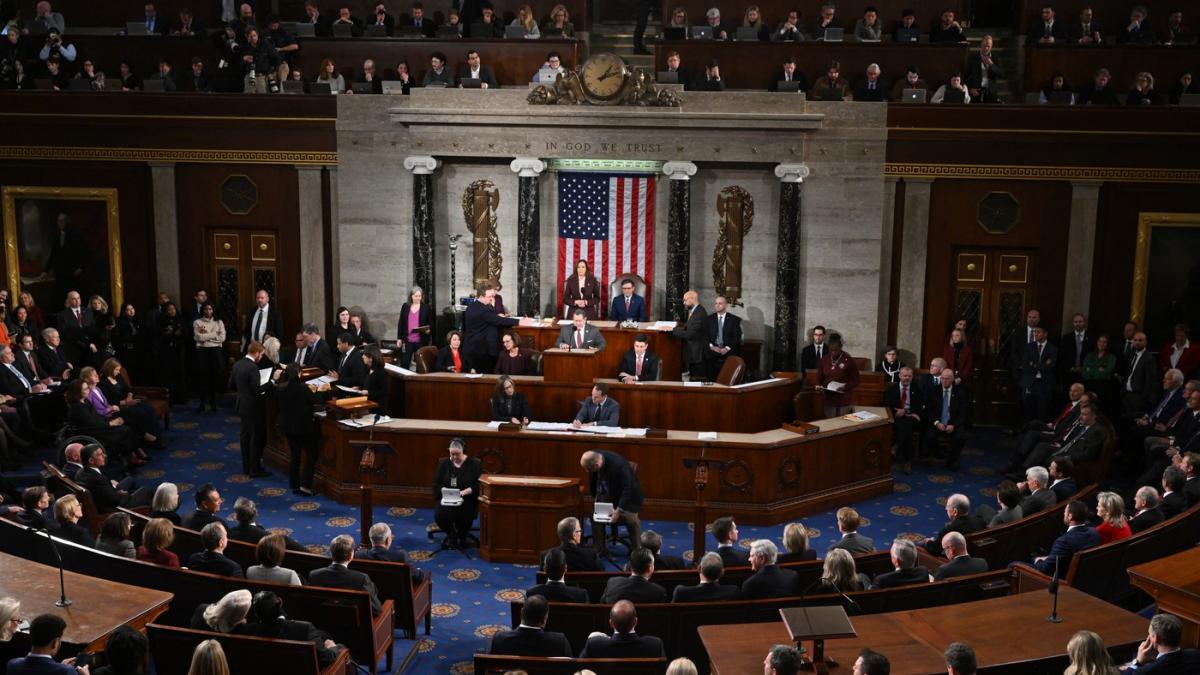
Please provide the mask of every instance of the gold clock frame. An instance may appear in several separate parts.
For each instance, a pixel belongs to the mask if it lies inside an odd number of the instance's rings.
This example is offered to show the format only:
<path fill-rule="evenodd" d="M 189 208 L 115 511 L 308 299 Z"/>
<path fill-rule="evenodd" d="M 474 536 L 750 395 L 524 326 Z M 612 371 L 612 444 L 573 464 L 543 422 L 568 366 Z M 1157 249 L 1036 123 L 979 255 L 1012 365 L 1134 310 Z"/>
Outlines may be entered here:
<path fill-rule="evenodd" d="M 1200 213 L 1140 212 L 1139 216 L 1136 243 L 1136 248 L 1130 310 L 1130 320 L 1136 322 L 1140 325 L 1144 323 L 1144 316 L 1148 281 L 1149 265 L 1153 233 L 1155 228 L 1200 228 Z"/>
<path fill-rule="evenodd" d="M 120 232 L 118 193 L 117 188 L 99 188 L 24 186 L 5 186 L 0 193 L 2 204 L 5 263 L 10 297 L 13 303 L 21 291 L 21 285 L 18 255 L 18 237 L 15 204 L 17 199 L 51 199 L 73 201 L 93 201 L 104 202 L 106 218 L 108 255 L 110 268 L 111 306 L 119 311 L 124 302 L 123 288 L 124 284 Z"/>

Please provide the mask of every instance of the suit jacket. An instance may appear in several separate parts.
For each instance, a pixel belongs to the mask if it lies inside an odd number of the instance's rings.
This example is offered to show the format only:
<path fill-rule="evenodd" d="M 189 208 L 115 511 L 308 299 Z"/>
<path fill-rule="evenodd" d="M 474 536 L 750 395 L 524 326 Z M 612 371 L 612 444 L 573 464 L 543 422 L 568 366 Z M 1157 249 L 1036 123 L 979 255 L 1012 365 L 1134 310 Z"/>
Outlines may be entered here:
<path fill-rule="evenodd" d="M 1082 350 L 1077 350 L 1074 330 L 1061 336 L 1058 347 L 1058 361 L 1060 376 L 1065 377 L 1069 370 L 1074 367 L 1077 357 L 1081 368 L 1087 355 L 1095 351 L 1095 337 L 1085 331 L 1082 342 Z"/>
<path fill-rule="evenodd" d="M 665 656 L 661 638 L 650 636 L 641 636 L 634 633 L 616 633 L 612 636 L 598 636 L 589 639 L 580 654 L 580 658 L 660 658 Z"/>
<path fill-rule="evenodd" d="M 629 319 L 641 322 L 648 321 L 648 314 L 644 298 L 635 293 L 630 298 L 628 311 L 626 308 L 623 294 L 613 298 L 610 309 L 608 319 L 614 321 L 619 322 Z"/>
<path fill-rule="evenodd" d="M 13 365 L 29 380 L 31 384 L 37 383 L 40 378 L 34 375 L 33 369 L 37 368 L 38 374 L 42 377 L 50 377 L 51 374 L 42 372 L 40 366 L 37 362 L 36 352 L 32 352 L 28 355 L 18 347 L 13 350 L 15 360 Z M 59 374 L 61 377 L 61 370 Z"/>
<path fill-rule="evenodd" d="M 265 327 L 264 337 L 268 334 L 272 335 L 278 338 L 282 336 L 282 321 L 277 302 L 273 300 L 268 303 L 266 316 L 264 321 Z M 243 351 L 246 349 L 253 333 L 253 326 L 255 317 L 258 311 L 258 307 L 256 303 L 248 313 L 243 333 L 242 347 Z"/>
<path fill-rule="evenodd" d="M 1180 514 L 1187 509 L 1187 501 L 1184 492 L 1173 492 L 1164 496 L 1160 507 L 1165 520 Z"/>
<path fill-rule="evenodd" d="M 655 570 L 673 570 L 688 569 L 688 567 L 680 556 L 665 555 L 660 553 L 654 553 Z"/>
<path fill-rule="evenodd" d="M 1053 575 L 1055 568 L 1055 561 L 1057 560 L 1060 575 L 1065 575 L 1074 554 L 1078 551 L 1100 545 L 1100 537 L 1095 528 L 1084 526 L 1076 526 L 1070 528 L 1053 543 L 1050 552 L 1046 558 L 1035 563 L 1034 567 L 1046 575 Z"/>
<path fill-rule="evenodd" d="M 802 370 L 815 370 L 819 368 L 820 360 L 817 355 L 815 344 L 808 344 L 802 349 L 801 356 L 801 362 Z M 822 344 L 822 356 L 829 353 L 829 349 L 828 344 Z"/>
<path fill-rule="evenodd" d="M 963 555 L 955 558 L 940 567 L 933 574 L 934 580 L 941 580 L 949 578 L 981 573 L 988 571 L 988 566 L 987 561 L 981 558 L 972 557 L 968 555 Z"/>
<path fill-rule="evenodd" d="M 921 416 L 922 421 L 927 421 L 924 414 L 924 400 L 921 392 L 917 389 L 915 380 L 909 385 L 908 394 L 908 409 L 910 414 L 915 414 Z M 901 387 L 900 383 L 895 383 L 888 386 L 885 392 L 885 406 L 893 411 L 897 409 L 901 408 Z"/>
<path fill-rule="evenodd" d="M 1190 377 L 1200 364 L 1200 344 L 1193 342 L 1189 342 L 1189 346 L 1181 355 L 1177 363 L 1177 367 L 1186 377 Z M 1174 347 L 1173 339 L 1163 346 L 1159 352 L 1159 369 L 1164 372 L 1172 367 L 1170 361 Z"/>
<path fill-rule="evenodd" d="M 1128 672 L 1149 675 L 1183 675 L 1200 672 L 1200 650 L 1194 649 L 1181 649 L 1174 652 L 1163 654 L 1151 662 L 1129 670 Z M 12 666 L 8 672 L 12 672 Z"/>
<path fill-rule="evenodd" d="M 895 570 L 891 572 L 882 573 L 875 578 L 874 583 L 874 587 L 879 588 L 888 588 L 920 583 L 927 583 L 929 580 L 929 573 L 927 567 L 918 565 L 912 568 L 908 569 Z"/>
<path fill-rule="evenodd" d="M 791 596 L 800 592 L 799 583 L 799 578 L 796 572 L 771 564 L 761 568 L 742 583 L 740 597 L 744 599 L 750 599 Z"/>
<path fill-rule="evenodd" d="M 619 510 L 638 514 L 643 500 L 643 494 L 637 476 L 630 465 L 621 455 L 609 451 L 599 450 L 604 458 L 603 466 L 596 472 L 590 472 L 590 493 L 594 497 L 598 494 L 601 481 L 607 485 L 609 498 Z"/>
<path fill-rule="evenodd" d="M 192 554 L 188 559 L 186 565 L 191 570 L 211 573 L 224 576 L 244 578 L 244 572 L 240 565 L 235 561 L 218 552 L 206 550 Z"/>
<path fill-rule="evenodd" d="M 1040 19 L 1030 23 L 1027 41 L 1031 44 L 1038 44 L 1039 40 L 1046 36 L 1054 37 L 1056 42 L 1066 40 L 1067 36 L 1066 26 L 1060 21 L 1054 19 L 1048 31 L 1044 22 Z"/>
<path fill-rule="evenodd" d="M 102 513 L 109 513 L 117 511 L 118 507 L 127 505 L 129 501 L 128 495 L 122 495 L 114 488 L 109 477 L 90 468 L 86 468 L 77 475 L 76 482 L 87 489 L 91 493 L 98 510 Z"/>
<path fill-rule="evenodd" d="M 470 354 L 479 354 L 494 357 L 499 353 L 500 345 L 499 326 L 514 326 L 519 324 L 519 319 L 511 317 L 502 317 L 498 315 L 493 307 L 481 302 L 476 302 L 467 306 L 464 315 L 464 334 L 462 346 L 462 350 Z"/>
<path fill-rule="evenodd" d="M 271 387 L 271 395 L 278 403 L 278 413 L 280 420 L 280 425 L 285 436 L 292 435 L 306 435 L 315 433 L 317 429 L 314 416 L 314 405 L 320 405 L 323 399 L 321 395 L 311 390 L 302 382 L 290 382 L 282 387 Z"/>
<path fill-rule="evenodd" d="M 1165 423 L 1175 416 L 1175 414 L 1182 410 L 1186 402 L 1183 398 L 1183 387 L 1181 386 L 1168 393 L 1166 391 L 1162 396 L 1148 412 L 1151 418 L 1151 423 Z"/>
<path fill-rule="evenodd" d="M 1025 348 L 1019 370 L 1018 383 L 1022 390 L 1039 390 L 1043 392 L 1050 392 L 1054 390 L 1058 359 L 1057 348 L 1051 343 L 1047 341 L 1041 351 L 1040 357 L 1037 343 L 1029 344 Z"/>
<path fill-rule="evenodd" d="M 530 417 L 529 409 L 525 395 L 520 392 L 515 392 L 511 400 L 492 398 L 491 403 L 492 412 L 491 420 L 496 421 L 509 422 L 512 418 L 523 419 Z"/>
<path fill-rule="evenodd" d="M 1020 504 L 1022 513 L 1026 516 L 1042 511 L 1057 503 L 1057 497 L 1054 492 L 1047 488 L 1041 488 L 1038 491 L 1024 497 Z"/>
<path fill-rule="evenodd" d="M 305 350 L 304 359 L 304 366 L 316 367 L 326 372 L 335 369 L 338 359 L 333 347 L 326 339 L 319 339 L 316 343 Z"/>
<path fill-rule="evenodd" d="M 532 587 L 526 591 L 526 598 L 541 594 L 548 602 L 562 602 L 584 604 L 590 602 L 586 589 L 569 586 L 562 582 L 549 582 Z"/>
<path fill-rule="evenodd" d="M 723 600 L 732 600 L 738 598 L 740 592 L 737 586 L 729 585 L 723 585 L 718 582 L 702 582 L 694 586 L 676 586 L 671 601 L 676 603 L 705 602 Z"/>
<path fill-rule="evenodd" d="M 362 359 L 362 352 L 360 348 L 355 347 L 344 353 L 338 353 L 335 358 L 334 369 L 338 374 L 337 384 L 348 387 L 365 387 L 368 371 Z"/>
<path fill-rule="evenodd" d="M 802 91 L 808 91 L 810 87 L 806 77 L 801 71 L 797 70 L 792 73 L 792 81 L 798 82 L 798 88 Z M 769 87 L 770 91 L 778 91 L 778 83 L 786 80 L 786 75 L 782 69 L 777 71 Z"/>
<path fill-rule="evenodd" d="M 658 603 L 667 602 L 668 597 L 663 587 L 640 576 L 633 575 L 631 576 L 613 577 L 609 579 L 601 599 L 602 603 L 610 605 L 620 600 L 630 600 L 636 604 L 647 603 Z"/>
<path fill-rule="evenodd" d="M 637 377 L 639 381 L 647 382 L 660 380 L 661 366 L 659 357 L 652 351 L 648 350 L 644 353 L 641 375 Z M 630 350 L 624 354 L 619 368 L 617 373 L 625 373 L 631 375 L 636 374 L 636 355 L 634 351 Z"/>
<path fill-rule="evenodd" d="M 1184 492 L 1189 508 L 1200 502 L 1200 478 L 1194 477 L 1186 480 L 1183 492 Z"/>
<path fill-rule="evenodd" d="M 706 310 L 698 304 L 690 313 L 682 324 L 673 329 L 672 334 L 684 340 L 682 353 L 684 364 L 698 364 L 703 362 L 704 355 L 707 350 L 707 344 L 705 326 Z"/>
<path fill-rule="evenodd" d="M 13 659 L 7 664 L 7 674 L 12 675 L 77 675 L 76 667 L 57 662 L 50 658 L 38 656 L 26 656 Z"/>
<path fill-rule="evenodd" d="M 579 546 L 571 542 L 561 544 L 558 548 L 563 551 L 568 571 L 602 571 L 603 567 L 598 554 L 594 548 Z"/>
<path fill-rule="evenodd" d="M 6 366 L 0 364 L 0 393 L 18 398 L 29 395 L 35 382 L 26 378 L 26 382 L 24 382 Z M 14 362 L 13 367 L 17 366 Z"/>
<path fill-rule="evenodd" d="M 740 356 L 743 337 L 740 318 L 730 312 L 726 312 L 723 324 L 723 330 L 721 336 L 724 345 L 731 349 L 726 356 Z M 716 345 L 718 336 L 718 315 L 714 313 L 706 316 L 705 322 L 708 344 Z M 707 350 L 706 354 L 716 356 L 713 352 Z"/>
<path fill-rule="evenodd" d="M 878 78 L 874 84 L 874 89 L 871 89 L 871 84 L 869 80 L 865 78 L 856 83 L 852 91 L 852 97 L 854 101 L 873 102 L 879 102 L 887 100 L 888 93 L 882 80 Z"/>
<path fill-rule="evenodd" d="M 957 516 L 952 520 L 946 523 L 939 533 L 926 544 L 926 550 L 933 555 L 938 555 L 942 553 L 941 544 L 942 538 L 951 531 L 966 534 L 985 529 L 987 525 L 979 516 L 973 515 Z"/>
<path fill-rule="evenodd" d="M 1146 510 L 1133 516 L 1129 521 L 1131 531 L 1135 534 L 1160 523 L 1164 520 L 1164 516 L 1163 512 L 1160 508 L 1156 507 L 1155 508 Z"/>
<path fill-rule="evenodd" d="M 377 615 L 381 607 L 375 585 L 367 575 L 361 572 L 349 569 L 343 565 L 334 563 L 326 567 L 312 570 L 308 575 L 308 580 L 311 585 L 327 587 L 366 591 L 370 597 L 372 612 Z"/>
<path fill-rule="evenodd" d="M 732 546 L 728 546 L 722 545 L 717 548 L 716 552 L 721 556 L 724 567 L 741 566 L 749 566 L 749 557 L 748 552 L 740 550 Z"/>
<path fill-rule="evenodd" d="M 981 55 L 974 52 L 968 56 L 964 82 L 968 88 L 982 88 L 982 80 L 985 69 L 988 77 L 988 89 L 994 91 L 997 87 L 999 80 L 1003 78 L 1003 73 L 996 62 L 995 55 L 991 65 L 984 66 Z"/>
<path fill-rule="evenodd" d="M 261 395 L 265 389 L 261 383 L 258 364 L 246 357 L 238 359 L 231 370 L 231 379 L 236 390 L 236 412 L 243 417 L 256 415 L 261 411 L 262 405 Z"/>
<path fill-rule="evenodd" d="M 549 632 L 539 628 L 531 628 L 522 626 L 512 630 L 499 632 L 494 635 L 488 650 L 488 654 L 539 657 L 572 657 L 572 651 L 565 635 L 558 632 Z"/>
<path fill-rule="evenodd" d="M 479 70 L 479 78 L 481 82 L 487 84 L 488 88 L 499 88 L 500 86 L 492 69 L 486 64 L 481 63 Z M 471 71 L 468 64 L 463 63 L 458 65 L 458 70 L 456 76 L 456 82 L 461 85 L 462 81 L 471 77 Z"/>
<path fill-rule="evenodd" d="M 46 344 L 42 344 L 36 348 L 35 354 L 38 361 L 39 370 L 47 376 L 56 377 L 61 377 L 64 371 L 70 367 L 69 359 L 66 356 L 61 347 L 53 348 Z"/>
<path fill-rule="evenodd" d="M 324 668 L 337 659 L 339 648 L 328 649 L 324 647 L 324 640 L 333 638 L 327 633 L 317 628 L 311 622 L 286 619 L 279 619 L 271 622 L 258 622 L 242 624 L 235 628 L 234 633 L 245 635 L 314 643 L 317 650 L 319 664 Z"/>
<path fill-rule="evenodd" d="M 453 354 L 449 346 L 446 346 L 439 349 L 434 368 L 435 372 L 449 372 L 454 365 Z M 470 372 L 473 366 L 467 352 L 460 347 L 459 354 L 461 365 L 461 372 L 465 373 Z"/>
<path fill-rule="evenodd" d="M 1010 364 L 1014 374 L 1014 378 L 1019 380 L 1022 366 L 1024 364 L 1027 347 L 1031 343 L 1030 330 L 1027 325 L 1023 325 L 1012 332 L 1010 339 Z"/>
<path fill-rule="evenodd" d="M 962 387 L 956 386 L 950 389 L 949 418 L 949 424 L 954 426 L 956 433 L 962 431 L 967 421 L 968 404 L 967 397 Z M 925 400 L 923 419 L 930 424 L 940 421 L 943 409 L 943 388 L 939 386 L 930 390 Z"/>
<path fill-rule="evenodd" d="M 838 542 L 830 546 L 828 550 L 838 549 L 842 549 L 846 550 L 852 554 L 862 554 L 875 552 L 875 548 L 872 539 L 864 536 L 856 532 L 852 532 L 844 535 Z"/>
<path fill-rule="evenodd" d="M 1073 478 L 1067 478 L 1052 484 L 1051 489 L 1056 496 L 1058 502 L 1062 502 L 1066 501 L 1078 491 L 1077 484 Z"/>
<path fill-rule="evenodd" d="M 96 540 L 87 529 L 75 523 L 63 522 L 58 529 L 53 532 L 53 536 L 59 539 L 66 540 L 87 548 L 94 548 Z"/>
<path fill-rule="evenodd" d="M 606 341 L 599 328 L 590 324 L 585 324 L 583 335 L 582 348 L 594 348 L 602 352 L 606 347 Z M 579 348 L 576 343 L 575 337 L 576 331 L 574 325 L 566 325 L 561 328 L 557 344 L 568 344 L 573 349 Z"/>
<path fill-rule="evenodd" d="M 1121 389 L 1123 397 L 1130 402 L 1134 411 L 1138 412 L 1147 411 L 1152 408 L 1161 378 L 1156 362 L 1147 348 L 1137 360 L 1136 367 L 1130 373 L 1130 364 L 1126 363 L 1121 370 L 1128 375 L 1122 380 Z M 1137 356 L 1130 357 L 1130 362 Z M 1125 385 L 1128 381 L 1128 391 Z"/>
<path fill-rule="evenodd" d="M 398 548 L 390 549 L 379 547 L 373 547 L 369 549 L 363 550 L 356 554 L 356 558 L 388 562 L 405 563 L 409 563 L 408 556 L 404 550 Z"/>
<path fill-rule="evenodd" d="M 89 308 L 85 307 L 80 309 L 80 317 L 77 321 L 71 308 L 65 308 L 56 315 L 56 326 L 62 340 L 62 346 L 65 350 L 75 361 L 79 361 L 85 353 L 90 352 L 89 346 L 90 342 L 89 337 L 90 331 L 95 322 L 92 312 Z"/>
<path fill-rule="evenodd" d="M 1084 36 L 1093 37 L 1095 33 L 1100 33 L 1103 38 L 1105 32 L 1102 28 L 1101 24 L 1094 20 L 1085 28 L 1082 23 L 1077 21 L 1068 26 L 1067 33 L 1069 42 L 1075 44 L 1079 44 Z M 1088 44 L 1103 44 L 1094 42 Z"/>
<path fill-rule="evenodd" d="M 182 520 L 182 527 L 194 530 L 199 531 L 205 526 L 213 522 L 220 522 L 225 525 L 224 521 L 217 515 L 209 511 L 197 509 Z"/>
<path fill-rule="evenodd" d="M 606 397 L 600 405 L 595 404 L 590 397 L 583 400 L 580 410 L 574 418 L 584 423 L 592 422 L 599 426 L 608 426 L 615 427 L 619 426 L 619 404 L 611 397 Z"/>
<path fill-rule="evenodd" d="M 573 273 L 564 282 L 562 300 L 561 304 L 565 311 L 564 318 L 570 319 L 576 307 L 575 300 L 585 300 L 589 303 L 583 308 L 589 320 L 596 320 L 600 318 L 600 306 L 601 298 L 598 280 L 590 274 L 585 280 L 583 290 L 580 289 L 577 275 Z"/>
<path fill-rule="evenodd" d="M 397 325 L 397 339 L 401 341 L 406 341 L 408 329 L 407 322 L 410 312 L 410 303 L 405 302 L 402 306 Z M 433 314 L 432 307 L 427 303 L 423 302 L 418 312 L 418 326 L 429 326 L 432 331 Z M 424 346 L 430 344 L 431 338 L 429 333 L 416 333 L 419 339 L 417 344 Z"/>

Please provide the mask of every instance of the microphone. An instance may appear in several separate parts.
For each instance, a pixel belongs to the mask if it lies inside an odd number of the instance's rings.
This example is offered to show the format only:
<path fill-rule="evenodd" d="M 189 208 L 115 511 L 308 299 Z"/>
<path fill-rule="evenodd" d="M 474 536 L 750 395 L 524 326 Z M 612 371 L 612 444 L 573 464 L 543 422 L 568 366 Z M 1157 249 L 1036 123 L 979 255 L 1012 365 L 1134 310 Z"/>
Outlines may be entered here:
<path fill-rule="evenodd" d="M 1060 579 L 1060 569 L 1059 567 L 1060 557 L 1056 556 L 1055 563 L 1055 570 L 1048 588 L 1048 592 L 1053 596 L 1052 611 L 1046 620 L 1052 623 L 1061 623 L 1062 619 L 1057 613 L 1057 608 L 1058 594 Z"/>
<path fill-rule="evenodd" d="M 55 604 L 56 607 L 63 608 L 69 607 L 72 603 L 65 593 L 65 580 L 64 563 L 58 547 L 58 543 L 47 530 L 44 525 L 28 525 L 27 530 L 35 539 L 39 532 L 49 541 L 58 563 L 60 580 L 60 598 Z"/>
<path fill-rule="evenodd" d="M 373 441 L 373 432 L 376 425 L 378 424 L 380 415 L 378 412 L 375 412 L 373 421 L 369 427 L 369 435 L 368 442 Z"/>

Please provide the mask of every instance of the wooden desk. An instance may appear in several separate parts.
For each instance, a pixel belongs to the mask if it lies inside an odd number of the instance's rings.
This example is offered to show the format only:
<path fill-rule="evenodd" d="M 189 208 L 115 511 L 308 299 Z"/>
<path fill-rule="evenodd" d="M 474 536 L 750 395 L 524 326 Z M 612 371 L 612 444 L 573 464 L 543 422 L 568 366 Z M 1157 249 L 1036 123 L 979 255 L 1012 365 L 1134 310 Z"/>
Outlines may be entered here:
<path fill-rule="evenodd" d="M 566 516 L 579 516 L 581 500 L 580 480 L 576 478 L 561 478 L 534 476 L 516 476 L 485 474 L 480 478 L 480 553 L 485 560 L 492 561 L 537 564 L 540 552 L 559 544 L 556 528 L 558 521 Z"/>
<path fill-rule="evenodd" d="M 569 350 L 569 349 L 552 348 L 543 351 L 542 362 L 543 375 L 546 382 L 559 383 L 589 382 L 605 375 L 601 368 L 600 352 L 588 349 Z"/>
<path fill-rule="evenodd" d="M 0 552 L 0 568 L 5 571 L 0 577 L 0 597 L 12 597 L 20 601 L 22 615 L 29 618 L 48 613 L 60 616 L 68 623 L 62 640 L 72 652 L 102 650 L 109 635 L 119 626 L 128 624 L 139 630 L 165 612 L 174 596 L 170 593 L 127 585 L 68 571 L 65 575 L 66 592 L 72 603 L 68 608 L 55 607 L 55 603 L 60 597 L 59 574 L 56 568 L 32 562 Z"/>
<path fill-rule="evenodd" d="M 1200 646 L 1200 548 L 1193 548 L 1183 552 L 1129 568 L 1127 572 L 1131 583 L 1151 596 L 1158 606 L 1159 611 L 1174 614 L 1182 620 L 1184 630 L 1182 646 L 1192 648 Z"/>
<path fill-rule="evenodd" d="M 888 656 L 893 675 L 930 675 L 946 673 L 943 651 L 950 642 L 965 641 L 975 649 L 980 673 L 1024 675 L 1033 672 L 1060 672 L 1067 663 L 1065 653 L 1067 643 L 1077 630 L 1088 629 L 1100 634 L 1109 650 L 1119 655 L 1132 652 L 1147 633 L 1148 620 L 1069 587 L 1060 586 L 1059 613 L 1065 620 L 1057 624 L 1046 622 L 1050 597 L 1043 593 L 1024 593 L 969 603 L 909 611 L 850 617 L 859 637 L 826 641 L 826 654 L 840 662 L 839 672 L 849 673 L 860 650 L 869 647 Z M 712 675 L 757 675 L 762 672 L 762 660 L 773 644 L 792 644 L 782 621 L 770 623 L 702 626 L 697 630 L 708 655 Z"/>
<path fill-rule="evenodd" d="M 658 331 L 650 330 L 651 323 L 640 323 L 638 329 L 621 329 L 614 321 L 588 321 L 589 325 L 597 326 L 606 341 L 606 349 L 597 354 L 597 377 L 616 377 L 624 354 L 633 349 L 634 338 L 639 334 L 644 334 L 648 339 L 649 349 L 659 356 L 661 364 L 660 380 L 681 380 L 682 365 L 681 356 L 681 341 L 668 331 Z M 544 351 L 556 347 L 561 328 L 555 323 L 529 327 L 517 327 L 513 330 L 520 336 L 533 335 L 533 349 Z M 573 381 L 581 381 L 580 377 Z"/>

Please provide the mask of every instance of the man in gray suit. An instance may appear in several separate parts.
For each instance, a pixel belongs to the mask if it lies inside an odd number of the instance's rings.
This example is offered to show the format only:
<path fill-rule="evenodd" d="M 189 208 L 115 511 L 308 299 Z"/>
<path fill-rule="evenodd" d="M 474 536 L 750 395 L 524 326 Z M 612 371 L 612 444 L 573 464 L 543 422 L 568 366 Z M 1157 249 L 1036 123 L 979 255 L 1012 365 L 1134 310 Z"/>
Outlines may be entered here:
<path fill-rule="evenodd" d="M 1018 484 L 1018 488 L 1029 493 L 1023 497 L 1020 505 L 1023 516 L 1028 516 L 1039 512 L 1057 503 L 1057 496 L 1049 487 L 1049 471 L 1043 466 L 1031 466 L 1025 471 L 1026 481 Z"/>
<path fill-rule="evenodd" d="M 843 507 L 837 511 L 838 528 L 842 535 L 842 539 L 828 548 L 829 550 L 838 549 L 845 549 L 853 555 L 871 553 L 875 551 L 873 540 L 857 533 L 857 529 L 861 521 L 859 514 L 853 508 Z"/>
<path fill-rule="evenodd" d="M 697 291 L 689 290 L 683 295 L 683 303 L 686 317 L 683 325 L 677 325 L 671 333 L 684 341 L 682 355 L 684 370 L 690 373 L 690 379 L 700 379 L 707 373 L 703 364 L 707 345 L 707 333 L 705 329 L 706 310 L 699 305 Z"/>
<path fill-rule="evenodd" d="M 606 347 L 606 341 L 598 328 L 587 323 L 587 314 L 583 309 L 577 308 L 572 314 L 572 325 L 562 327 L 557 346 L 562 349 L 594 349 L 602 352 Z"/>
<path fill-rule="evenodd" d="M 575 428 L 587 426 L 602 426 L 615 427 L 619 426 L 619 404 L 608 396 L 608 384 L 601 382 L 596 382 L 593 387 L 590 397 L 583 401 L 580 409 L 572 423 Z"/>

